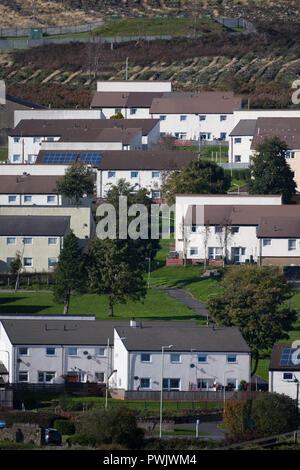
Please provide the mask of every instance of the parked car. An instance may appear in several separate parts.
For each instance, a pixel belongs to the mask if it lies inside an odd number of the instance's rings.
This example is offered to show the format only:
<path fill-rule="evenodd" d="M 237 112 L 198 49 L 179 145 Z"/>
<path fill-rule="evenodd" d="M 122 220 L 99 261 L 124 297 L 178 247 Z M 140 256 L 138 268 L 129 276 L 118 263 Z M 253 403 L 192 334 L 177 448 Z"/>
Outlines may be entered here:
<path fill-rule="evenodd" d="M 62 437 L 58 430 L 52 428 L 49 428 L 45 429 L 45 444 L 47 445 L 51 445 L 58 446 L 62 445 Z"/>

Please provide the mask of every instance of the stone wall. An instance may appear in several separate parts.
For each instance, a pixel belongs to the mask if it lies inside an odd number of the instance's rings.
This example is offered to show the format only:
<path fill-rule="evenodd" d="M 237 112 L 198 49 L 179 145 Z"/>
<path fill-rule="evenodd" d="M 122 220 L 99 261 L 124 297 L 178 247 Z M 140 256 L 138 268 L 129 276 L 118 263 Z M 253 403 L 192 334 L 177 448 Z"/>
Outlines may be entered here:
<path fill-rule="evenodd" d="M 10 427 L 0 429 L 0 440 L 8 440 L 14 442 L 21 442 L 25 443 L 32 442 L 39 447 L 41 444 L 41 426 L 34 424 L 15 423 Z"/>

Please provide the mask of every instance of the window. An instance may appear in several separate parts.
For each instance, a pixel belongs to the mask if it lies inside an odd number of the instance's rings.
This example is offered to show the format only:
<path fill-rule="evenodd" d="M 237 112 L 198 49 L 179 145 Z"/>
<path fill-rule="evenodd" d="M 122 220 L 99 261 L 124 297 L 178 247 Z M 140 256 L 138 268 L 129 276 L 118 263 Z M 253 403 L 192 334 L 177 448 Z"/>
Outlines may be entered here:
<path fill-rule="evenodd" d="M 52 195 L 48 195 L 47 198 L 47 203 L 55 203 L 56 201 L 56 196 Z"/>
<path fill-rule="evenodd" d="M 19 353 L 19 355 L 26 356 L 28 355 L 28 348 L 26 347 L 19 347 L 18 351 Z"/>
<path fill-rule="evenodd" d="M 222 233 L 223 229 L 223 227 L 221 226 L 216 226 L 215 229 L 215 233 Z"/>
<path fill-rule="evenodd" d="M 8 196 L 8 202 L 11 203 L 15 203 L 17 199 L 17 197 L 15 196 Z"/>
<path fill-rule="evenodd" d="M 27 203 L 32 202 L 32 196 L 29 195 L 25 195 L 24 198 L 24 203 Z"/>
<path fill-rule="evenodd" d="M 146 389 L 144 388 L 150 388 L 150 378 L 141 378 L 140 381 L 140 388 Z"/>
<path fill-rule="evenodd" d="M 116 176 L 116 172 L 114 171 L 108 171 L 108 178 L 112 178 Z"/>
<path fill-rule="evenodd" d="M 19 162 L 21 158 L 20 155 L 21 154 L 14 154 L 13 157 L 13 161 L 14 163 Z"/>
<path fill-rule="evenodd" d="M 30 163 L 34 163 L 36 159 L 36 155 L 32 154 L 28 154 L 27 158 L 27 162 Z"/>
<path fill-rule="evenodd" d="M 161 115 L 160 117 L 160 121 L 162 121 L 166 120 L 166 116 L 165 115 Z"/>
<path fill-rule="evenodd" d="M 58 240 L 58 238 L 56 237 L 49 237 L 48 240 L 48 245 L 56 245 Z"/>
<path fill-rule="evenodd" d="M 236 382 L 237 382 L 236 378 L 227 378 L 226 384 L 227 390 L 232 390 L 236 389 Z"/>
<path fill-rule="evenodd" d="M 151 362 L 151 355 L 147 353 L 142 353 L 141 356 L 141 362 Z"/>
<path fill-rule="evenodd" d="M 231 229 L 232 234 L 240 232 L 239 231 L 239 226 L 232 226 Z"/>
<path fill-rule="evenodd" d="M 204 115 L 200 115 L 199 118 L 200 121 L 205 121 L 206 120 L 206 116 Z"/>
<path fill-rule="evenodd" d="M 77 348 L 78 347 L 69 347 L 68 350 L 68 355 L 71 356 L 76 356 L 78 355 Z"/>
<path fill-rule="evenodd" d="M 104 383 L 104 372 L 96 372 L 95 375 L 95 379 L 97 383 Z"/>
<path fill-rule="evenodd" d="M 175 390 L 179 391 L 180 389 L 180 379 L 178 378 L 164 378 L 163 381 L 163 389 L 166 390 Z"/>
<path fill-rule="evenodd" d="M 54 137 L 46 137 L 45 140 L 48 141 L 54 141 Z"/>
<path fill-rule="evenodd" d="M 237 361 L 236 354 L 228 354 L 227 357 L 227 362 L 230 363 L 236 363 Z"/>
<path fill-rule="evenodd" d="M 220 247 L 209 247 L 208 249 L 208 253 L 209 259 L 220 259 L 222 257 L 223 253 L 223 249 Z"/>
<path fill-rule="evenodd" d="M 39 371 L 38 374 L 38 382 L 41 383 L 49 383 L 55 378 L 56 374 L 55 372 L 51 371 L 43 372 L 45 371 Z"/>
<path fill-rule="evenodd" d="M 28 382 L 28 372 L 26 371 L 19 371 L 18 377 L 18 381 L 21 382 Z"/>
<path fill-rule="evenodd" d="M 296 240 L 294 239 L 289 239 L 288 242 L 288 250 L 291 251 L 296 249 Z"/>
<path fill-rule="evenodd" d="M 160 176 L 160 172 L 158 171 L 152 171 L 152 178 L 158 178 Z"/>
<path fill-rule="evenodd" d="M 49 356 L 54 356 L 55 354 L 55 348 L 53 347 L 47 347 L 46 350 L 46 355 Z"/>
<path fill-rule="evenodd" d="M 12 263 L 13 262 L 15 258 L 13 257 L 8 257 L 6 260 L 7 267 L 10 268 Z"/>
<path fill-rule="evenodd" d="M 33 143 L 39 143 L 41 140 L 41 138 L 39 137 L 34 137 L 33 139 Z"/>
<path fill-rule="evenodd" d="M 198 248 L 196 247 L 191 247 L 190 250 L 190 254 L 191 256 L 196 255 L 198 255 Z"/>
<path fill-rule="evenodd" d="M 271 246 L 271 239 L 263 239 L 263 246 Z"/>
<path fill-rule="evenodd" d="M 6 240 L 7 245 L 16 245 L 16 237 L 7 237 L 7 242 Z"/>
<path fill-rule="evenodd" d="M 220 121 L 225 121 L 227 118 L 227 116 L 225 115 L 221 115 L 220 117 Z"/>
<path fill-rule="evenodd" d="M 181 361 L 181 357 L 179 353 L 171 353 L 170 356 L 171 363 L 180 363 Z"/>
<path fill-rule="evenodd" d="M 23 261 L 23 266 L 26 267 L 32 267 L 32 258 L 24 258 Z"/>
<path fill-rule="evenodd" d="M 220 133 L 220 137 L 223 141 L 224 139 L 225 141 L 226 137 L 227 134 L 223 132 Z"/>
<path fill-rule="evenodd" d="M 185 140 L 187 137 L 187 133 L 180 132 L 182 133 L 175 133 L 175 137 L 176 139 L 180 139 Z"/>
<path fill-rule="evenodd" d="M 14 143 L 18 143 L 20 140 L 20 138 L 18 137 L 14 137 L 13 139 Z"/>
<path fill-rule="evenodd" d="M 137 111 L 137 108 L 131 108 L 130 110 L 130 114 L 133 115 L 135 115 Z"/>
<path fill-rule="evenodd" d="M 152 199 L 160 199 L 161 195 L 160 191 L 152 191 L 151 195 Z"/>
<path fill-rule="evenodd" d="M 198 357 L 198 362 L 201 363 L 206 363 L 207 361 L 207 355 L 205 354 L 199 354 Z"/>
<path fill-rule="evenodd" d="M 295 152 L 287 151 L 286 150 L 285 157 L 287 159 L 294 159 L 295 157 Z"/>
<path fill-rule="evenodd" d="M 197 388 L 200 390 L 209 391 L 207 390 L 212 390 L 214 389 L 213 385 L 214 383 L 214 379 L 204 378 L 201 378 L 197 379 Z"/>
<path fill-rule="evenodd" d="M 198 232 L 197 231 L 197 227 L 194 223 L 191 227 L 191 231 L 194 233 Z"/>
<path fill-rule="evenodd" d="M 181 115 L 180 117 L 180 121 L 186 121 L 187 116 L 185 115 Z"/>
<path fill-rule="evenodd" d="M 240 138 L 235 138 L 234 141 L 234 143 L 241 143 L 242 141 L 242 139 Z"/>
<path fill-rule="evenodd" d="M 58 258 L 48 258 L 48 267 L 50 268 L 55 266 L 58 262 Z"/>
<path fill-rule="evenodd" d="M 97 349 L 96 347 L 95 354 L 98 356 L 106 356 L 106 348 L 104 347 L 98 347 Z"/>
<path fill-rule="evenodd" d="M 131 171 L 131 178 L 137 178 L 139 173 L 137 172 L 139 171 Z"/>
<path fill-rule="evenodd" d="M 121 112 L 121 108 L 115 108 L 115 114 L 117 114 L 117 113 Z"/>
<path fill-rule="evenodd" d="M 34 240 L 30 237 L 24 237 L 23 240 L 24 245 L 32 245 L 33 241 Z"/>
<path fill-rule="evenodd" d="M 241 156 L 239 155 L 235 155 L 234 157 L 234 161 L 237 163 L 241 162 Z"/>
<path fill-rule="evenodd" d="M 285 372 L 284 374 L 283 372 L 283 380 L 292 380 L 293 378 L 293 373 L 289 373 Z"/>

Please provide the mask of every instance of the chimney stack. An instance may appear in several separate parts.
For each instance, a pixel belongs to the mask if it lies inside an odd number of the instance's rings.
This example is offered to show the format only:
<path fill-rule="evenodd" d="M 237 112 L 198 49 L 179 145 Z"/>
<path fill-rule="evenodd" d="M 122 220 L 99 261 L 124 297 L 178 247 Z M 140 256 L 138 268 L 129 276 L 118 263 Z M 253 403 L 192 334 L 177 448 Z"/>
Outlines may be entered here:
<path fill-rule="evenodd" d="M 136 328 L 136 321 L 134 317 L 132 317 L 130 321 L 130 325 L 132 328 Z"/>

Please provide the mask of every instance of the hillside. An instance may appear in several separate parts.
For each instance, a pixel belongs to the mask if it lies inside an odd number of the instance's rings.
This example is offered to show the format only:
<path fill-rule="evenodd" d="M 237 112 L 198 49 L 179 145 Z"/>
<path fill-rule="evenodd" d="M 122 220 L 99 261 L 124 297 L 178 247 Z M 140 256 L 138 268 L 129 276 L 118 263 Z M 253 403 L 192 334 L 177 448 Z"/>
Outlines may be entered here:
<path fill-rule="evenodd" d="M 172 80 L 176 90 L 195 90 L 212 89 L 232 90 L 243 95 L 246 104 L 250 98 L 250 107 L 291 107 L 292 83 L 300 75 L 300 25 L 296 23 L 276 22 L 271 23 L 256 22 L 257 33 L 232 35 L 228 32 L 209 33 L 198 39 L 183 39 L 179 37 L 170 41 L 156 40 L 151 42 L 143 41 L 115 44 L 113 50 L 109 45 L 89 43 L 72 43 L 60 45 L 54 44 L 22 51 L 4 52 L 0 53 L 0 79 L 5 79 L 9 93 L 47 106 L 58 107 L 88 106 L 93 92 L 96 88 L 96 81 L 100 79 L 125 79 L 125 59 L 129 57 L 129 79 L 146 80 Z"/>
<path fill-rule="evenodd" d="M 265 20 L 270 21 L 280 19 L 292 21 L 298 21 L 300 14 L 300 5 L 298 0 L 177 0 L 2 0 L 0 7 L 0 28 L 8 27 L 42 25 L 54 25 L 71 24 L 94 21 L 100 18 L 107 18 L 116 13 L 119 17 L 128 16 L 137 16 L 142 15 L 146 16 L 163 15 L 175 16 L 184 14 L 188 16 L 203 16 L 207 15 L 231 17 L 242 17 L 252 20 Z"/>

